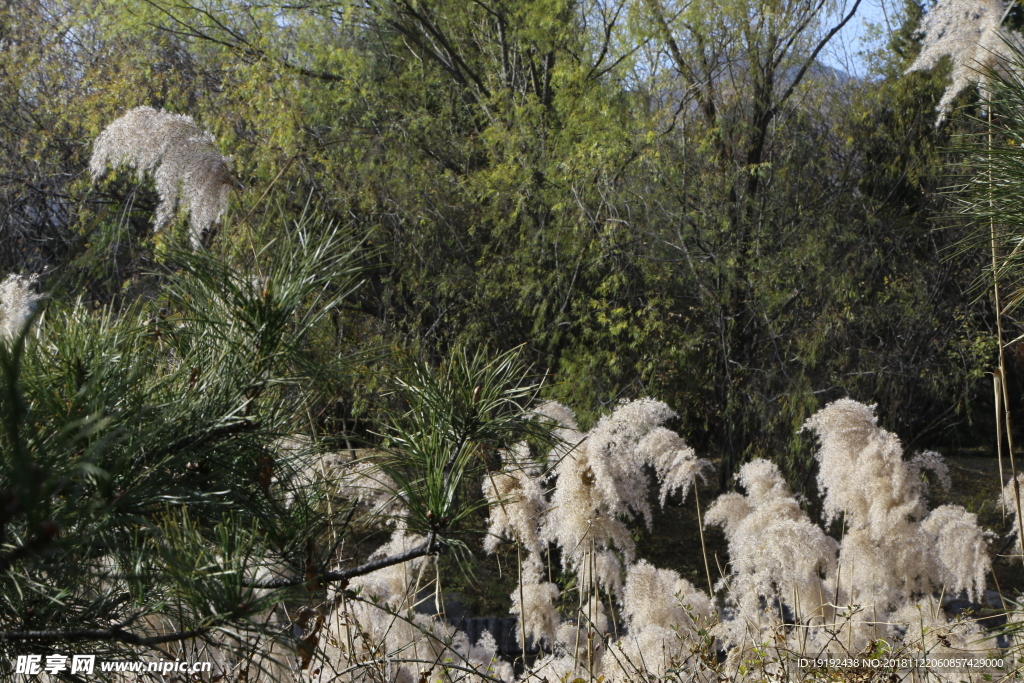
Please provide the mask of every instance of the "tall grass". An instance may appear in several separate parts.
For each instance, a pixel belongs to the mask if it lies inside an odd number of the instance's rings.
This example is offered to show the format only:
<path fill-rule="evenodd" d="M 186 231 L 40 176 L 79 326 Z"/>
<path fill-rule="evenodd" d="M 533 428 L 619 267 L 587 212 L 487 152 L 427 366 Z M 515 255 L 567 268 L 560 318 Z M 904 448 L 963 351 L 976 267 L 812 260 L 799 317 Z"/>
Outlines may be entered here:
<path fill-rule="evenodd" d="M 807 421 L 821 443 L 817 456 L 825 516 L 841 522 L 841 539 L 833 539 L 802 510 L 774 464 L 759 459 L 744 466 L 737 477 L 745 493 L 724 493 L 706 510 L 705 523 L 725 527 L 730 561 L 710 595 L 673 572 L 634 558 L 633 540 L 624 522 L 631 515 L 644 524 L 648 488 L 695 484 L 709 464 L 697 459 L 679 438 L 659 425 L 672 414 L 665 405 L 650 399 L 624 403 L 585 434 L 577 430 L 569 409 L 548 403 L 533 412 L 563 437 L 549 452 L 539 453 L 522 443 L 503 452 L 501 470 L 479 476 L 489 507 L 489 531 L 482 545 L 490 552 L 510 546 L 517 548 L 519 584 L 511 595 L 519 644 L 539 654 L 510 663 L 499 658 L 492 638 L 473 644 L 437 610 L 433 616 L 414 610 L 416 597 L 436 570 L 430 557 L 365 575 L 317 606 L 325 623 L 314 659 L 321 680 L 452 681 L 816 680 L 836 676 L 851 680 L 895 676 L 892 680 L 973 680 L 1010 675 L 1014 652 L 1000 649 L 993 634 L 966 615 L 948 616 L 942 606 L 944 597 L 961 596 L 980 601 L 990 569 L 989 538 L 972 513 L 951 504 L 928 510 L 924 497 L 929 478 L 946 484 L 944 463 L 934 452 L 905 458 L 898 437 L 880 428 L 870 408 L 848 399 L 831 404 Z M 373 489 L 365 510 L 381 512 L 378 500 L 392 496 L 394 483 L 368 472 L 372 458 L 340 468 L 335 475 L 345 491 Z M 400 528 L 378 552 L 383 557 L 422 542 Z M 549 581 L 549 566 L 560 561 L 568 584 Z M 379 519 L 386 524 L 407 513 L 399 504 Z M 816 660 L 849 660 L 845 666 L 818 665 Z M 851 665 L 871 657 L 887 666 Z"/>

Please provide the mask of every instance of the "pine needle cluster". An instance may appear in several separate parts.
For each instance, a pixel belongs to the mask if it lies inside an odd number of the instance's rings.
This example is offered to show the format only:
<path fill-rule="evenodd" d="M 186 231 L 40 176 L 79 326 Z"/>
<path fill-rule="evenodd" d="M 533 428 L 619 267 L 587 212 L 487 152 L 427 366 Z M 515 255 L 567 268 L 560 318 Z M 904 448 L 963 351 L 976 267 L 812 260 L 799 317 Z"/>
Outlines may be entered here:
<path fill-rule="evenodd" d="M 8 678 L 17 654 L 44 648 L 51 652 L 103 654 L 112 659 L 136 659 L 160 645 L 177 656 L 203 648 L 221 676 L 236 675 L 254 651 L 237 649 L 238 639 L 263 637 L 291 627 L 274 616 L 273 605 L 291 597 L 307 572 L 327 562 L 312 542 L 334 519 L 324 511 L 323 489 L 303 479 L 304 465 L 314 460 L 318 446 L 303 438 L 283 440 L 318 394 L 305 359 L 312 331 L 350 294 L 358 268 L 349 236 L 320 223 L 299 226 L 250 268 L 231 268 L 204 250 L 171 252 L 178 269 L 162 276 L 164 298 L 120 310 L 58 299 L 47 305 L 46 322 L 12 348 L 0 341 L 0 553 L 0 677 Z M 31 292 L 31 278 L 11 276 L 0 287 L 4 335 L 18 334 L 39 298 Z M 270 282 L 264 291 L 251 287 L 255 268 Z"/>

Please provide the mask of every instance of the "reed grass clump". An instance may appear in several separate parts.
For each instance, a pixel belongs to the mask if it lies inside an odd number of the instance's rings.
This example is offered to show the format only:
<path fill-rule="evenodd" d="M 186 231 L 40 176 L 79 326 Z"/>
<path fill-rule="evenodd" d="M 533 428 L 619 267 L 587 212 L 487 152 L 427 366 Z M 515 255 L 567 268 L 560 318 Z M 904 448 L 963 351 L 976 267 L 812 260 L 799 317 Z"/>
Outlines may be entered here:
<path fill-rule="evenodd" d="M 897 437 L 879 426 L 872 408 L 846 398 L 831 404 L 806 421 L 806 428 L 818 437 L 819 480 L 826 526 L 840 528 L 839 539 L 811 520 L 773 462 L 759 459 L 746 464 L 736 477 L 744 492 L 724 493 L 706 510 L 705 524 L 724 528 L 730 557 L 711 595 L 674 572 L 637 559 L 628 520 L 646 524 L 653 512 L 647 503 L 650 487 L 659 486 L 659 498 L 690 491 L 710 467 L 662 423 L 674 414 L 663 402 L 644 399 L 623 403 L 587 432 L 580 431 L 568 407 L 548 403 L 532 411 L 562 437 L 550 452 L 536 455 L 524 442 L 503 452 L 501 469 L 483 477 L 482 489 L 489 505 L 489 529 L 482 547 L 488 552 L 517 548 L 519 582 L 511 596 L 519 646 L 540 649 L 536 658 L 520 661 L 521 673 L 497 668 L 493 643 L 478 643 L 477 664 L 491 657 L 486 674 L 464 657 L 461 670 L 444 670 L 455 681 L 488 675 L 504 681 L 643 680 L 812 680 L 817 674 L 796 665 L 801 658 L 846 658 L 884 652 L 908 657 L 986 658 L 997 652 L 994 636 L 972 620 L 947 615 L 939 604 L 946 594 L 980 600 L 991 565 L 988 534 L 964 508 L 946 504 L 929 511 L 924 496 L 929 479 L 948 485 L 943 459 L 931 451 L 907 458 Z M 346 617 L 392 656 L 394 680 L 411 680 L 418 670 L 401 654 L 427 646 L 423 638 L 445 638 L 443 616 L 406 615 L 412 621 L 401 626 L 394 621 L 430 572 L 419 565 L 363 578 L 360 599 L 370 598 Z M 933 680 L 981 679 L 982 672 L 966 666 L 929 673 Z M 549 580 L 551 561 L 561 561 L 568 585 Z M 347 476 L 362 483 L 379 480 L 355 466 Z M 913 677 L 925 671 L 910 669 L 885 673 Z M 381 498 L 360 494 L 372 505 Z M 389 544 L 380 554 L 396 552 Z"/>

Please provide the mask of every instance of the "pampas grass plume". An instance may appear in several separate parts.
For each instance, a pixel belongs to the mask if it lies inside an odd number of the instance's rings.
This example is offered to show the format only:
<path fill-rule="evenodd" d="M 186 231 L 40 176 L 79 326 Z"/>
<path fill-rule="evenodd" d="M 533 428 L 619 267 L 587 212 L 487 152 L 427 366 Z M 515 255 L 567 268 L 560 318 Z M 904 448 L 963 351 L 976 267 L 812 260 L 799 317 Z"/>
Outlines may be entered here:
<path fill-rule="evenodd" d="M 31 290 L 36 280 L 36 276 L 27 277 L 18 275 L 10 275 L 0 283 L 0 341 L 7 340 L 12 340 L 21 333 L 41 297 Z"/>
<path fill-rule="evenodd" d="M 233 183 L 226 158 L 220 153 L 211 134 L 199 128 L 191 117 L 143 106 L 132 109 L 106 127 L 95 141 L 89 168 L 94 183 L 104 174 L 108 166 L 127 165 L 135 169 L 140 180 L 147 172 L 153 174 L 160 200 L 155 219 L 156 230 L 160 230 L 170 222 L 181 200 L 188 207 L 190 218 L 190 234 L 193 245 L 198 246 L 203 235 L 224 212 Z"/>
<path fill-rule="evenodd" d="M 1006 12 L 1006 5 L 1000 0 L 941 0 L 925 16 L 921 26 L 922 44 L 920 53 L 906 72 L 931 69 L 944 56 L 951 56 L 953 66 L 952 82 L 946 90 L 936 108 L 940 115 L 935 125 L 940 126 L 952 108 L 952 103 L 956 96 L 974 84 L 979 85 L 983 97 L 987 97 L 986 70 L 1007 71 L 1015 48 L 1023 43 L 1020 34 L 1003 28 L 1001 22 Z"/>

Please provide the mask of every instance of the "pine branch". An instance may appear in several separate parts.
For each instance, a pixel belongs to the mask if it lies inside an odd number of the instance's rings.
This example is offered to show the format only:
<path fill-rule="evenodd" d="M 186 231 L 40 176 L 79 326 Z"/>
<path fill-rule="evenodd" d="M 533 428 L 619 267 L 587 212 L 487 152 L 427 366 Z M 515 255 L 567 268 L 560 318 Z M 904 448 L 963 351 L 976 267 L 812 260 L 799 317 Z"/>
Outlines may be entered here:
<path fill-rule="evenodd" d="M 169 454 L 204 445 L 210 442 L 227 436 L 256 431 L 259 427 L 259 423 L 244 419 L 243 420 L 214 428 L 204 434 L 193 434 L 178 440 L 146 457 L 149 461 L 154 462 Z"/>
<path fill-rule="evenodd" d="M 314 581 L 324 584 L 334 582 L 346 582 L 350 579 L 434 553 L 438 547 L 436 536 L 434 532 L 430 532 L 424 543 L 407 551 L 368 562 L 353 568 L 338 572 L 325 572 L 314 578 Z M 244 586 L 252 588 L 273 589 L 299 586 L 308 583 L 309 579 L 305 577 L 283 578 L 262 582 L 244 582 Z"/>

